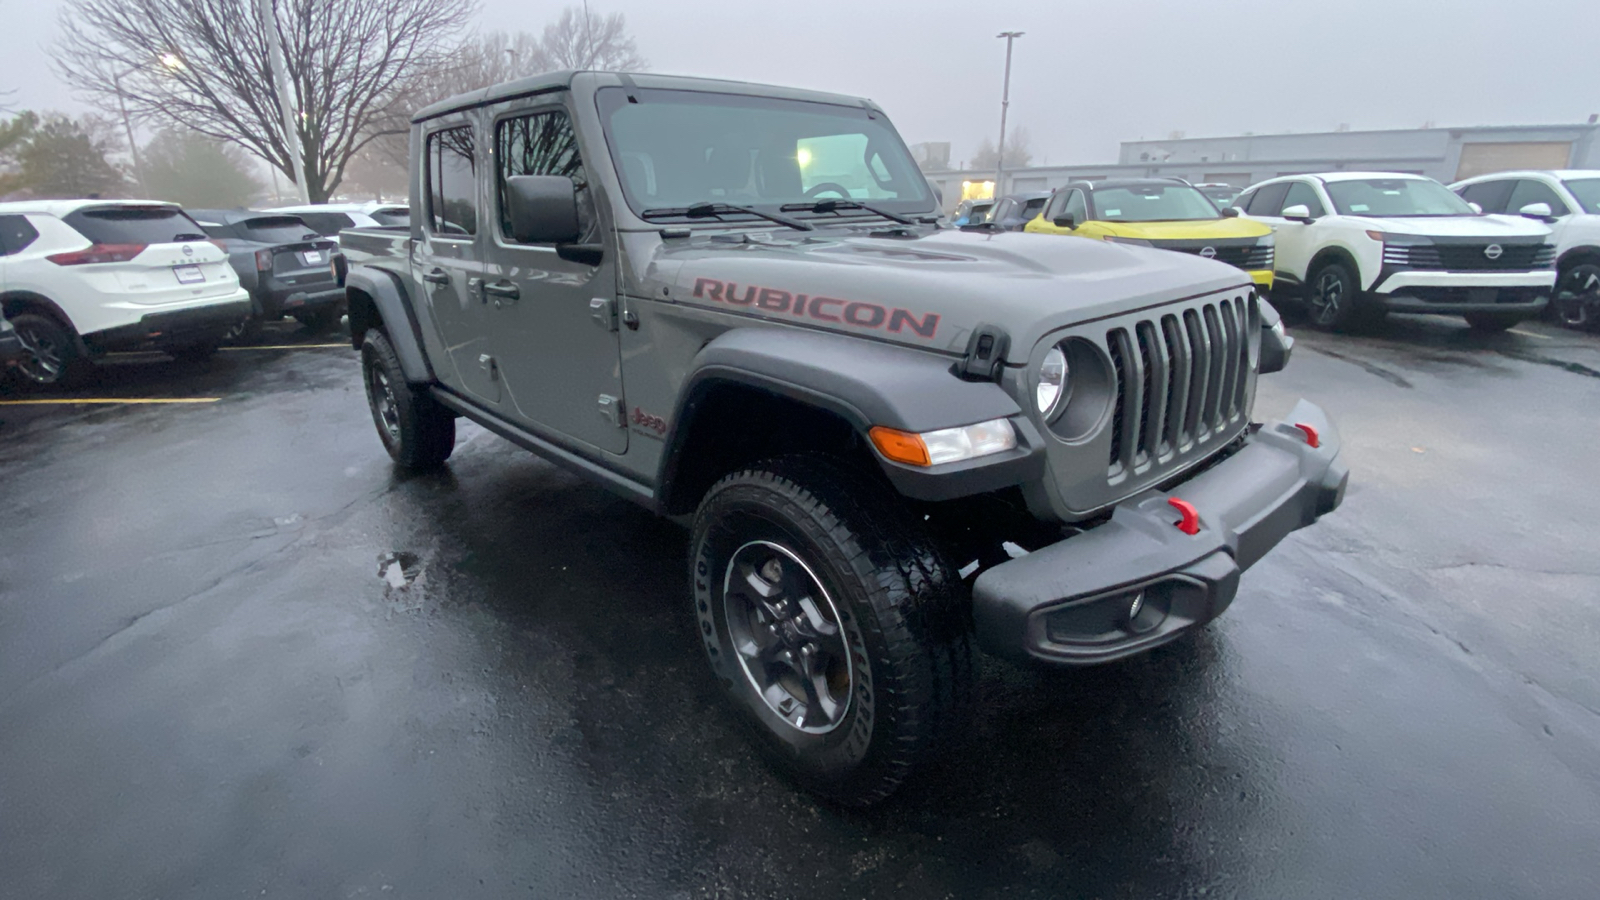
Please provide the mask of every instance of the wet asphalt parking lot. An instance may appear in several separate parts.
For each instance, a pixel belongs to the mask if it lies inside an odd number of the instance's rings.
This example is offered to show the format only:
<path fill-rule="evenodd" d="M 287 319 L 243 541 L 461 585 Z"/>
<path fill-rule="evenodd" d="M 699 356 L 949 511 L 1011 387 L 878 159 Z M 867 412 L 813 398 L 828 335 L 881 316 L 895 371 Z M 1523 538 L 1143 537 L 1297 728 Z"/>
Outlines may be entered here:
<path fill-rule="evenodd" d="M 705 667 L 687 606 L 685 532 L 468 424 L 447 473 L 402 478 L 384 456 L 363 401 L 355 353 L 284 327 L 267 338 L 292 349 L 233 350 L 198 368 L 151 356 L 116 359 L 77 397 L 220 398 L 174 405 L 0 405 L 0 898 L 662 897 L 1579 898 L 1600 895 L 1600 486 L 1600 338 L 1528 323 L 1509 335 L 1475 336 L 1456 321 L 1396 318 L 1382 335 L 1354 338 L 1295 331 L 1301 342 L 1289 370 L 1262 379 L 1257 417 L 1284 414 L 1299 395 L 1323 404 L 1338 421 L 1353 474 L 1346 505 L 1247 572 L 1232 610 L 1195 639 L 1113 667 L 1047 674 L 986 660 L 973 730 L 881 809 L 841 813 L 776 781 L 747 747 Z"/>

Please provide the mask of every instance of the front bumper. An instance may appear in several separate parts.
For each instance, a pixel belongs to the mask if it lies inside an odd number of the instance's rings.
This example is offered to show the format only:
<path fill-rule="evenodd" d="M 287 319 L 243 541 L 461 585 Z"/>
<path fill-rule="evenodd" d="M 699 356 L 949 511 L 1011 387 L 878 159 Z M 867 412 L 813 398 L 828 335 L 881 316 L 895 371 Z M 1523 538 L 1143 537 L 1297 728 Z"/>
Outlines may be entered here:
<path fill-rule="evenodd" d="M 973 611 L 977 637 L 985 651 L 1007 658 L 1058 665 L 1080 665 L 1107 662 L 1149 650 L 1215 618 L 1233 601 L 1241 572 L 1260 559 L 1290 532 L 1306 526 L 1341 504 L 1349 469 L 1337 459 L 1341 440 L 1322 409 L 1302 399 L 1286 420 L 1262 427 L 1233 455 L 1166 491 L 1148 490 L 1118 504 L 1108 522 L 981 573 L 973 586 Z M 1175 527 L 1180 515 L 1168 502 L 1170 497 L 1187 501 L 1199 512 L 1199 531 L 1192 536 Z M 1309 425 L 1320 438 L 1315 449 L 1297 424 Z"/>
<path fill-rule="evenodd" d="M 306 285 L 284 285 L 274 280 L 269 280 L 266 288 L 256 292 L 255 305 L 257 314 L 266 318 L 273 319 L 288 315 L 316 310 L 345 302 L 346 296 L 344 289 L 333 281 L 325 279 L 314 284 Z"/>
<path fill-rule="evenodd" d="M 1274 282 L 1274 270 L 1245 270 L 1246 274 L 1249 275 L 1253 283 L 1265 290 L 1270 290 Z"/>
<path fill-rule="evenodd" d="M 166 312 L 151 313 L 143 316 L 138 322 L 83 335 L 84 342 L 92 349 L 100 352 L 152 348 L 168 348 L 219 339 L 229 329 L 251 315 L 252 305 L 241 290 L 239 299 Z"/>

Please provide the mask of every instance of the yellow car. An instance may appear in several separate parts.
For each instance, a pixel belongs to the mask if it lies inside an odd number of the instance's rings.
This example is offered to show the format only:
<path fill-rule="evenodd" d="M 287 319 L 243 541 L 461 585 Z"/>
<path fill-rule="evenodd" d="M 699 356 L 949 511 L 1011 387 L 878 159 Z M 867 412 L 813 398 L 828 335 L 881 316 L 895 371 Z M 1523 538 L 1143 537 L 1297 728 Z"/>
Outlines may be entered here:
<path fill-rule="evenodd" d="M 1071 235 L 1191 253 L 1225 262 L 1244 270 L 1264 292 L 1273 284 L 1274 242 L 1271 228 L 1261 222 L 1237 217 L 1235 209 L 1220 210 L 1199 190 L 1181 179 L 1143 178 L 1074 182 L 1056 190 L 1040 215 L 1026 224 L 1025 232 Z"/>

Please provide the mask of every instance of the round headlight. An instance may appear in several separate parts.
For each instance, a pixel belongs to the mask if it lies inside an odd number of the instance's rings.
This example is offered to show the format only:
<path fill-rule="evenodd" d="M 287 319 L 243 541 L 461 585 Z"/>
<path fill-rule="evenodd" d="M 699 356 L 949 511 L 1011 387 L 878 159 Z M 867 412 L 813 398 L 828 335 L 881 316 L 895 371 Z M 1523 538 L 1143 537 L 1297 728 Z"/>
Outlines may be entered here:
<path fill-rule="evenodd" d="M 1037 409 L 1047 421 L 1053 418 L 1058 409 L 1065 390 L 1068 376 L 1068 365 L 1066 356 L 1060 346 L 1055 346 L 1048 351 L 1041 366 L 1035 392 Z"/>

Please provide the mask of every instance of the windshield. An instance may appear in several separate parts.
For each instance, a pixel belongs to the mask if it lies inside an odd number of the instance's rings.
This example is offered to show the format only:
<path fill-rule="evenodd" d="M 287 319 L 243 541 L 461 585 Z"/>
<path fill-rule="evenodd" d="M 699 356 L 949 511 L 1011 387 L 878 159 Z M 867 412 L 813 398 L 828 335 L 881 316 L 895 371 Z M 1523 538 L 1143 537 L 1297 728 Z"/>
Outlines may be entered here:
<path fill-rule="evenodd" d="M 1587 178 L 1583 179 L 1564 180 L 1564 184 L 1573 195 L 1580 205 L 1583 211 L 1590 214 L 1600 214 L 1600 178 Z"/>
<path fill-rule="evenodd" d="M 204 236 L 204 231 L 194 220 L 176 207 L 143 207 L 118 206 L 81 209 L 66 216 L 64 220 L 87 239 L 96 244 L 155 244 L 189 240 Z"/>
<path fill-rule="evenodd" d="M 596 95 L 610 150 L 629 205 L 636 212 L 679 209 L 702 203 L 729 203 L 775 211 L 782 205 L 836 199 L 860 200 L 895 213 L 933 212 L 934 203 L 927 184 L 895 130 L 880 113 L 861 108 L 791 100 L 675 90 L 634 90 L 631 95 L 619 88 L 605 88 Z"/>
<path fill-rule="evenodd" d="M 1118 188 L 1105 188 L 1094 191 L 1095 219 L 1106 221 L 1133 222 L 1198 220 L 1220 218 L 1220 213 L 1205 196 L 1192 186 L 1176 184 L 1152 184 Z"/>
<path fill-rule="evenodd" d="M 1474 215 L 1472 209 L 1459 197 L 1437 182 L 1423 179 L 1361 179 L 1326 182 L 1326 190 L 1340 214 L 1376 217 L 1410 217 Z"/>

